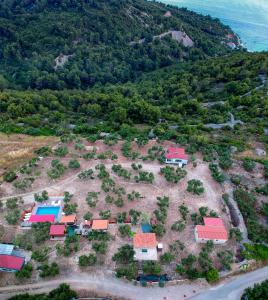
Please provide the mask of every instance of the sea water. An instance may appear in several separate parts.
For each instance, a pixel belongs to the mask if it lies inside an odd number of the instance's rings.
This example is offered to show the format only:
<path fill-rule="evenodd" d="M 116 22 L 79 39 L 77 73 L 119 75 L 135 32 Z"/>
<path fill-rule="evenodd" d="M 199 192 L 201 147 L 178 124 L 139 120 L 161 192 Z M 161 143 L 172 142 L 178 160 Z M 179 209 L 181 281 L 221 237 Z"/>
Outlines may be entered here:
<path fill-rule="evenodd" d="M 268 0 L 157 0 L 162 3 L 175 5 L 181 7 L 185 7 L 196 12 L 206 15 L 210 15 L 213 17 L 218 18 L 225 24 L 230 26 L 234 32 L 238 34 L 244 46 L 250 51 L 268 51 Z"/>

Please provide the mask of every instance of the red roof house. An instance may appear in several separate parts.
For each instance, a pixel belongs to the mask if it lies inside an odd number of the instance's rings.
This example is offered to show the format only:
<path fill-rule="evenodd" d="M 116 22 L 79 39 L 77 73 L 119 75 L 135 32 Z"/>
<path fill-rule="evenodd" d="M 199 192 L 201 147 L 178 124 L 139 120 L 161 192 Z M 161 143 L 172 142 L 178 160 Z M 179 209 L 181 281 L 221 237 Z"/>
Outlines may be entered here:
<path fill-rule="evenodd" d="M 13 272 L 21 270 L 25 262 L 25 259 L 22 257 L 20 257 L 12 255 L 4 255 L 0 254 L 0 271 Z"/>
<path fill-rule="evenodd" d="M 153 261 L 157 260 L 157 243 L 156 234 L 154 233 L 136 233 L 133 239 L 134 248 L 135 254 L 134 256 L 135 260 L 142 261 L 149 261 L 147 260 Z"/>
<path fill-rule="evenodd" d="M 54 223 L 55 219 L 55 216 L 53 215 L 31 215 L 29 221 L 31 223 L 43 223 L 45 222 Z"/>
<path fill-rule="evenodd" d="M 228 241 L 228 233 L 224 225 L 222 220 L 219 218 L 213 218 L 207 217 L 205 218 L 204 219 L 204 225 L 197 225 L 195 228 L 195 237 L 197 242 L 201 243 L 205 243 L 208 241 L 212 241 L 216 244 L 222 244 Z"/>
<path fill-rule="evenodd" d="M 65 233 L 66 227 L 65 225 L 51 225 L 50 230 L 50 235 L 51 239 L 57 239 L 57 240 L 65 237 Z"/>
<path fill-rule="evenodd" d="M 185 149 L 177 147 L 171 146 L 170 146 L 167 151 L 165 156 L 166 160 L 166 163 L 175 164 L 179 164 L 186 165 L 188 162 L 188 155 L 185 153 Z"/>

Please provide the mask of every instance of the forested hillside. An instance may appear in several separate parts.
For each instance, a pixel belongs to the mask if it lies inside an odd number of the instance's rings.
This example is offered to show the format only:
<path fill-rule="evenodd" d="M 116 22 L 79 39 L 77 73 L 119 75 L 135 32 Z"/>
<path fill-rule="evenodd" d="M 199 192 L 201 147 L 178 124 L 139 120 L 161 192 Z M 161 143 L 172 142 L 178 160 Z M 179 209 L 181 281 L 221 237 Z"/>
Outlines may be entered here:
<path fill-rule="evenodd" d="M 89 134 L 96 134 L 102 132 L 114 132 L 125 126 L 131 126 L 137 124 L 146 124 L 150 127 L 156 126 L 160 135 L 168 132 L 168 125 L 178 125 L 177 134 L 189 131 L 192 125 L 204 130 L 203 125 L 209 123 L 222 123 L 228 121 L 230 111 L 237 118 L 243 121 L 247 127 L 253 126 L 257 131 L 263 132 L 263 127 L 268 125 L 268 99 L 265 88 L 254 91 L 255 87 L 262 86 L 268 75 L 268 54 L 255 54 L 239 52 L 226 57 L 211 59 L 192 63 L 188 62 L 175 66 L 167 67 L 144 76 L 134 83 L 111 85 L 96 88 L 85 91 L 74 90 L 54 91 L 50 90 L 36 91 L 5 91 L 0 94 L 1 130 L 7 132 L 20 132 L 34 134 L 62 134 L 70 129 L 70 123 L 76 133 Z M 165 119 L 166 123 L 158 124 L 159 119 Z M 245 94 L 253 89 L 253 93 L 246 96 Z"/>
<path fill-rule="evenodd" d="M 210 56 L 219 56 L 231 51 L 226 44 L 231 41 L 238 42 L 231 29 L 223 25 L 217 20 L 201 16 L 183 9 L 171 8 L 159 3 L 142 0 L 17 0 L 2 0 L 0 6 L 0 86 L 19 89 L 29 88 L 61 90 L 66 88 L 71 89 L 84 89 L 99 84 L 125 82 L 135 79 L 143 73 L 155 70 L 182 61 L 189 60 L 193 61 Z M 167 34 L 170 31 L 174 31 L 176 35 Z"/>

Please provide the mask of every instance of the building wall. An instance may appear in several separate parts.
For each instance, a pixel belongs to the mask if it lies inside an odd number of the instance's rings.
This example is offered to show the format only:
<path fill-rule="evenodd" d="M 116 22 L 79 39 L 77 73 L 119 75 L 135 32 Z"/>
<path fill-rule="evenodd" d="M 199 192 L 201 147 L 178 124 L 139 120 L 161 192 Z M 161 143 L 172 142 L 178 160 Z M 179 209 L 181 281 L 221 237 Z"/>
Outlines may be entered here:
<path fill-rule="evenodd" d="M 181 166 L 183 165 L 187 165 L 188 161 L 189 160 L 181 159 L 180 159 L 178 163 L 177 160 L 179 159 L 166 159 L 166 163 L 168 164 L 172 164 L 181 165 Z"/>
<path fill-rule="evenodd" d="M 134 248 L 135 254 L 135 260 L 141 261 L 156 260 L 157 260 L 157 252 L 156 248 L 146 248 L 147 252 L 142 252 L 142 248 Z"/>

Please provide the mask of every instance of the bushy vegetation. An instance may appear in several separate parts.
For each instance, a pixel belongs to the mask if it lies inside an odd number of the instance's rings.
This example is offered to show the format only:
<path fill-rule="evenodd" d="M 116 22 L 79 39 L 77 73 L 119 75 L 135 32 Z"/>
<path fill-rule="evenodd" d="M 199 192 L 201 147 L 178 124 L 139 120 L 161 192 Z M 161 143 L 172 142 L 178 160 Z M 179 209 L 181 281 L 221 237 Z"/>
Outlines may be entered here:
<path fill-rule="evenodd" d="M 255 284 L 254 287 L 250 288 L 247 288 L 241 298 L 241 300 L 264 300 L 268 298 L 268 280 L 266 280 L 261 283 Z"/>
<path fill-rule="evenodd" d="M 258 222 L 258 217 L 256 209 L 256 198 L 250 193 L 246 191 L 241 189 L 237 189 L 234 193 L 234 197 L 237 203 L 245 221 L 248 231 L 249 238 L 254 242 L 268 242 L 268 230 Z"/>
<path fill-rule="evenodd" d="M 188 184 L 187 191 L 190 192 L 194 194 L 200 195 L 205 192 L 203 185 L 203 183 L 199 180 L 193 179 L 189 181 L 188 180 Z"/>
<path fill-rule="evenodd" d="M 161 174 L 163 174 L 168 182 L 177 183 L 187 175 L 187 171 L 181 168 L 176 168 L 176 169 L 173 167 L 167 166 L 160 169 Z"/>
<path fill-rule="evenodd" d="M 79 266 L 82 267 L 86 267 L 94 265 L 97 261 L 97 259 L 95 255 L 91 254 L 87 255 L 83 255 L 79 257 Z"/>
<path fill-rule="evenodd" d="M 68 300 L 75 299 L 77 296 L 76 292 L 70 289 L 70 287 L 66 284 L 61 284 L 59 287 L 53 290 L 48 294 L 41 294 L 29 295 L 28 293 L 26 294 L 19 294 L 8 299 L 11 300 L 57 300 L 61 299 Z"/>

